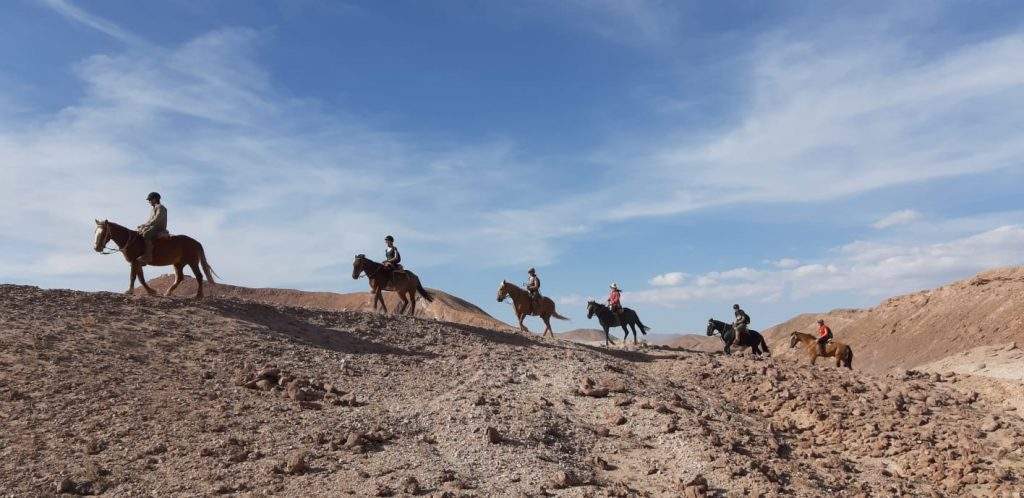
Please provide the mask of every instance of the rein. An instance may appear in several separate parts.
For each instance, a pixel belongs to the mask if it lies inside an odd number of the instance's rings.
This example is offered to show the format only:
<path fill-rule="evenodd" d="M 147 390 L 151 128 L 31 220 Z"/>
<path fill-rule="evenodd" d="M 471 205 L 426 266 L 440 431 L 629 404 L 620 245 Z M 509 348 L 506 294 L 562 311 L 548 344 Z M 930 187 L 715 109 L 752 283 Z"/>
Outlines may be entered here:
<path fill-rule="evenodd" d="M 109 231 L 108 227 L 108 236 L 103 246 L 104 250 L 99 253 L 105 255 L 114 254 L 119 252 L 123 252 L 124 248 L 128 248 L 137 236 L 137 232 L 129 230 L 129 237 L 124 246 L 118 246 L 117 249 L 111 249 L 107 247 L 109 243 L 113 238 Z"/>

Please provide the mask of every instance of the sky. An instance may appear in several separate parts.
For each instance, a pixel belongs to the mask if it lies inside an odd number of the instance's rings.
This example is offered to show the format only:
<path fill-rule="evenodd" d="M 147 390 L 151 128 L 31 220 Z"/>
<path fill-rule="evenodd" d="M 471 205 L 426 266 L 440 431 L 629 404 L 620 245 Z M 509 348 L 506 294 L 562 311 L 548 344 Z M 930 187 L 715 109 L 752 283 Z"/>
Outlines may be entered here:
<path fill-rule="evenodd" d="M 348 292 L 366 290 L 367 282 L 350 278 L 353 255 L 383 256 L 383 235 L 394 234 L 406 265 L 428 285 L 473 301 L 499 319 L 514 321 L 510 305 L 495 300 L 500 281 L 524 282 L 527 268 L 536 266 L 547 294 L 572 321 L 556 323 L 556 331 L 597 326 L 584 313 L 587 298 L 604 299 L 612 281 L 624 289 L 623 301 L 658 333 L 701 332 L 709 316 L 730 320 L 732 303 L 742 304 L 760 330 L 798 313 L 874 305 L 889 296 L 942 285 L 992 267 L 1024 264 L 1024 135 L 1024 6 L 1017 2 L 668 2 L 633 0 L 375 2 L 259 1 L 11 0 L 0 5 L 0 261 L 0 282 L 89 290 L 126 290 L 129 267 L 119 255 L 99 255 L 91 249 L 95 218 L 136 226 L 148 217 L 147 192 L 159 191 L 169 211 L 170 230 L 200 239 L 214 268 L 229 284 Z"/>

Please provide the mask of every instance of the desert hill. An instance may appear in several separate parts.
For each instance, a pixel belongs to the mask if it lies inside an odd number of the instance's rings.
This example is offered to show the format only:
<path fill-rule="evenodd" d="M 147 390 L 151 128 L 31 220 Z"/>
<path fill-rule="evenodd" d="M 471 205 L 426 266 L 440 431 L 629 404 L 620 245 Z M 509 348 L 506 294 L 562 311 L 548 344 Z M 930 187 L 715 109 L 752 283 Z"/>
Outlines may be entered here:
<path fill-rule="evenodd" d="M 332 310 L 353 310 L 372 311 L 372 295 L 368 292 L 347 293 L 313 292 L 289 289 L 267 288 L 253 288 L 221 284 L 207 285 L 203 289 L 208 296 L 237 298 L 272 304 Z M 416 316 L 450 322 L 496 329 L 511 329 L 509 325 L 494 318 L 477 306 L 465 300 L 437 289 L 428 289 L 435 301 L 429 302 L 418 296 L 417 303 Z M 187 277 L 175 291 L 175 296 L 193 296 L 196 290 L 196 282 L 191 277 Z M 164 275 L 149 281 L 150 286 L 162 294 L 174 281 L 173 275 Z M 395 293 L 387 292 L 384 295 L 389 312 L 396 313 L 401 302 Z M 138 287 L 135 292 L 140 295 L 145 294 L 143 288 Z"/>
<path fill-rule="evenodd" d="M 199 301 L 0 285 L 0 415 L 6 422 L 0 445 L 0 488 L 13 495 L 86 494 L 184 496 L 224 494 L 303 496 L 371 495 L 504 496 L 521 494 L 570 496 L 839 495 L 992 495 L 1022 490 L 1024 421 L 1015 413 L 990 404 L 960 385 L 961 376 L 906 373 L 893 377 L 766 359 L 658 349 L 607 349 L 422 318 L 289 306 L 227 296 Z"/>
<path fill-rule="evenodd" d="M 837 339 L 851 344 L 855 351 L 857 367 L 881 373 L 894 368 L 912 368 L 942 360 L 980 346 L 1001 346 L 1016 342 L 1024 345 L 1024 266 L 987 271 L 970 278 L 933 289 L 891 298 L 871 309 L 844 309 L 822 314 L 802 314 L 765 331 L 766 338 L 776 353 L 793 354 L 788 348 L 789 333 L 795 330 L 815 334 L 817 318 L 823 318 L 832 329 Z"/>

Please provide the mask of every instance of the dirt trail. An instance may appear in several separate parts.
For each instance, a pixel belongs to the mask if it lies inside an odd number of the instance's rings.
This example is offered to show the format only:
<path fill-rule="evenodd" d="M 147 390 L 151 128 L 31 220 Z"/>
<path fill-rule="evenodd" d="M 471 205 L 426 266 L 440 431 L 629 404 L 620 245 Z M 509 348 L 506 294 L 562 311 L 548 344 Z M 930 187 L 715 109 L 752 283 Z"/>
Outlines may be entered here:
<path fill-rule="evenodd" d="M 547 493 L 560 496 L 855 495 L 929 494 L 989 496 L 1022 488 L 1024 422 L 1014 411 L 957 388 L 954 376 L 907 372 L 895 377 L 821 367 L 808 368 L 788 361 L 662 349 L 624 350 L 599 348 L 426 319 L 269 304 L 227 297 L 198 301 L 4 286 L 0 286 L 0 416 L 8 423 L 0 438 L 0 489 L 19 496 L 58 493 L 181 496 L 209 494 L 486 496 Z"/>

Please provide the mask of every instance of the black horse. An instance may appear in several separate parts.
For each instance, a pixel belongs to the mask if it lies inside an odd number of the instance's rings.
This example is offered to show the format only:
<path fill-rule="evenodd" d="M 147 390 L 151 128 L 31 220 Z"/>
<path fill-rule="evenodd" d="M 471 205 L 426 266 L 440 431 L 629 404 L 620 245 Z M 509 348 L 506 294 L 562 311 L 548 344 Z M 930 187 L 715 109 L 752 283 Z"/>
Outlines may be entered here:
<path fill-rule="evenodd" d="M 731 354 L 731 349 L 735 337 L 735 333 L 733 325 L 711 318 L 708 322 L 706 333 L 707 336 L 711 336 L 718 332 L 725 344 L 724 351 L 727 354 Z M 765 354 L 771 354 L 767 345 L 762 335 L 756 331 L 748 329 L 741 345 L 751 347 L 753 353 L 758 356 L 762 353 L 761 348 L 763 348 Z"/>
<path fill-rule="evenodd" d="M 605 333 L 606 337 L 606 346 L 614 343 L 609 334 L 609 329 L 612 327 L 621 326 L 624 332 L 623 342 L 625 342 L 629 335 L 629 329 L 627 329 L 627 325 L 632 328 L 635 345 L 637 342 L 637 325 L 644 336 L 650 328 L 642 324 L 635 311 L 629 308 L 623 308 L 621 315 L 622 319 L 620 324 L 620 318 L 608 307 L 595 301 L 589 301 L 587 305 L 588 312 L 587 316 L 588 320 L 596 314 Z"/>

